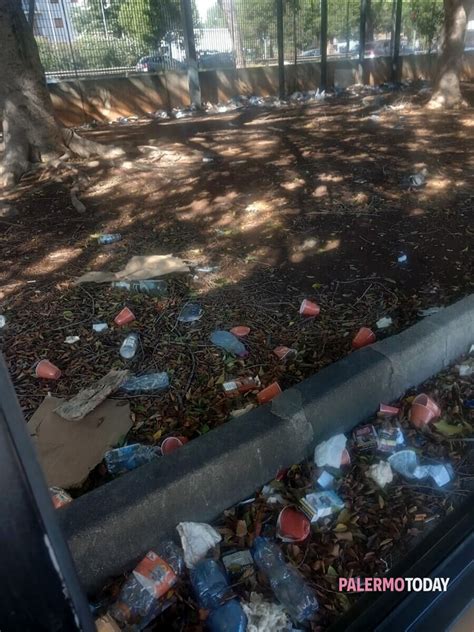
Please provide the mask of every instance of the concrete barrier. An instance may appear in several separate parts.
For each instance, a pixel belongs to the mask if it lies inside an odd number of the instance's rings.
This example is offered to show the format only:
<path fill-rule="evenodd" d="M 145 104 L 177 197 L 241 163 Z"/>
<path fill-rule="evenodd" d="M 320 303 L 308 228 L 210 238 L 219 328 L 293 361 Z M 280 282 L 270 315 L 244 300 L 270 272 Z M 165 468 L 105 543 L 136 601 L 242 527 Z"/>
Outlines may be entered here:
<path fill-rule="evenodd" d="M 157 545 L 163 538 L 176 537 L 175 524 L 184 520 L 211 521 L 222 511 L 252 494 L 257 488 L 273 478 L 278 469 L 300 461 L 312 453 L 315 444 L 338 432 L 347 432 L 376 411 L 381 400 L 388 403 L 402 395 L 408 387 L 415 386 L 441 370 L 467 351 L 474 338 L 474 294 L 398 334 L 356 352 L 326 368 L 281 395 L 270 403 L 226 424 L 191 442 L 173 454 L 137 469 L 79 498 L 57 513 L 76 564 L 78 573 L 85 589 L 91 591 L 103 584 L 107 578 L 130 569 L 143 553 Z"/>

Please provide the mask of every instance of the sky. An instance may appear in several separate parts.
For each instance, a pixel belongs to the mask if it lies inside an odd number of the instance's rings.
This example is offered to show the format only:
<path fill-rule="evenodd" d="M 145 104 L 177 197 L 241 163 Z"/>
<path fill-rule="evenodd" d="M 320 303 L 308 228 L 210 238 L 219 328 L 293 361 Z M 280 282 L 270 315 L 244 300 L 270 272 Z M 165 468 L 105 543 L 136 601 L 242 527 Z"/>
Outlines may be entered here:
<path fill-rule="evenodd" d="M 199 12 L 200 16 L 201 19 L 205 19 L 207 14 L 208 9 L 214 5 L 215 4 L 215 0 L 196 0 L 196 5 Z"/>

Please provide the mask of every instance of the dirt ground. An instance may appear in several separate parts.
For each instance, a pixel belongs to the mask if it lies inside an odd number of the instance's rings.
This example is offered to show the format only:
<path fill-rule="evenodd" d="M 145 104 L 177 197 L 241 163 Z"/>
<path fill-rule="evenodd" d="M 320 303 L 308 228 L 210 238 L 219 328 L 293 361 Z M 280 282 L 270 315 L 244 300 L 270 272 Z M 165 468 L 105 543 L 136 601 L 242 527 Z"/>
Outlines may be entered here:
<path fill-rule="evenodd" d="M 472 210 L 474 176 L 473 109 L 444 113 L 425 111 L 422 97 L 409 90 L 378 95 L 345 95 L 317 104 L 274 109 L 254 107 L 226 114 L 173 121 L 144 120 L 129 124 L 99 127 L 85 132 L 89 137 L 127 149 L 127 159 L 111 166 L 89 161 L 75 164 L 79 174 L 88 179 L 79 196 L 88 209 L 81 215 L 72 207 L 69 192 L 76 176 L 69 170 L 39 172 L 28 177 L 4 200 L 12 212 L 1 206 L 0 312 L 8 318 L 1 342 L 23 410 L 28 419 L 48 391 L 57 396 L 69 396 L 113 367 L 123 366 L 117 350 L 125 332 L 113 327 L 101 337 L 91 331 L 92 322 L 111 321 L 123 305 L 130 305 L 137 317 L 131 328 L 142 332 L 142 350 L 131 368 L 135 371 L 169 370 L 171 390 L 156 396 L 131 398 L 134 420 L 133 439 L 155 442 L 174 432 L 192 438 L 226 421 L 231 410 L 256 401 L 252 393 L 241 400 L 225 399 L 220 384 L 227 379 L 258 374 L 264 386 L 276 379 L 284 389 L 350 352 L 352 337 L 361 325 L 373 327 L 379 318 L 391 315 L 394 325 L 377 333 L 379 338 L 396 333 L 419 319 L 418 310 L 448 304 L 473 291 Z M 73 285 L 73 279 L 88 270 L 119 269 L 133 254 L 176 254 L 195 266 L 218 266 L 215 272 L 186 275 L 170 280 L 168 296 L 162 299 L 125 295 L 105 285 Z M 225 356 L 208 341 L 211 330 L 247 324 L 252 330 L 246 341 L 250 354 L 245 360 Z M 34 364 L 46 356 L 64 371 L 59 382 L 42 383 L 34 377 Z M 204 309 L 203 319 L 194 327 L 179 325 L 176 315 L 187 300 L 198 301 Z M 320 317 L 307 321 L 297 314 L 301 299 L 314 299 L 321 307 Z M 427 167 L 428 184 L 418 192 L 405 187 L 405 177 Z M 280 343 L 298 349 L 297 359 L 284 365 L 271 352 Z M 98 246 L 94 234 L 120 231 L 124 240 L 112 246 Z M 81 336 L 75 346 L 63 343 L 67 335 Z M 464 86 L 472 103 L 474 86 Z M 408 255 L 405 265 L 396 260 L 402 253 Z"/>

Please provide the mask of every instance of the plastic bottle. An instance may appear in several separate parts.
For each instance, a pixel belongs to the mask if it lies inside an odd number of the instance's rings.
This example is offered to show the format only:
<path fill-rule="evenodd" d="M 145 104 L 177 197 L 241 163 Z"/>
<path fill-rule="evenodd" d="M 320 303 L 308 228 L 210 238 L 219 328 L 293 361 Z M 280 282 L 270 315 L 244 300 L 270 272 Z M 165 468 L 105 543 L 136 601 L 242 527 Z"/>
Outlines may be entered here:
<path fill-rule="evenodd" d="M 105 453 L 104 458 L 109 473 L 114 475 L 129 471 L 153 460 L 159 456 L 158 450 L 153 447 L 136 443 L 110 450 Z"/>
<path fill-rule="evenodd" d="M 103 234 L 98 237 L 98 243 L 102 245 L 104 245 L 114 243 L 120 241 L 122 238 L 121 234 Z"/>
<path fill-rule="evenodd" d="M 211 611 L 208 620 L 208 626 L 211 632 L 245 632 L 247 625 L 247 618 L 241 607 L 239 601 L 235 599 L 226 573 L 220 564 L 214 560 L 205 559 L 198 562 L 190 574 L 192 585 L 200 607 Z"/>
<path fill-rule="evenodd" d="M 217 346 L 222 348 L 226 351 L 240 357 L 244 357 L 248 355 L 246 348 L 240 340 L 234 335 L 227 331 L 217 330 L 211 333 L 210 338 L 211 342 Z"/>
<path fill-rule="evenodd" d="M 194 322 L 201 319 L 204 310 L 199 304 L 193 303 L 186 303 L 182 309 L 178 317 L 179 322 L 187 323 Z"/>
<path fill-rule="evenodd" d="M 273 542 L 264 537 L 257 537 L 252 548 L 252 553 L 254 561 L 263 574 L 265 574 L 277 599 L 293 619 L 298 622 L 303 622 L 312 618 L 318 609 L 319 605 L 315 595 L 295 568 L 286 563 L 281 549 Z"/>
<path fill-rule="evenodd" d="M 118 621 L 123 624 L 135 624 L 139 630 L 143 630 L 155 618 L 167 608 L 173 602 L 173 598 L 167 598 L 166 594 L 176 583 L 179 577 L 184 571 L 184 563 L 181 549 L 172 542 L 165 542 L 148 553 L 138 565 L 122 587 L 116 603 L 110 608 L 110 614 Z"/>
<path fill-rule="evenodd" d="M 138 376 L 133 376 L 129 378 L 121 385 L 120 389 L 126 393 L 133 394 L 155 392 L 167 389 L 170 383 L 168 374 L 165 372 L 160 372 Z"/>
<path fill-rule="evenodd" d="M 139 344 L 139 335 L 137 332 L 133 332 L 124 339 L 120 348 L 120 354 L 123 359 L 127 360 L 131 360 L 135 355 L 137 351 Z"/>
<path fill-rule="evenodd" d="M 164 296 L 167 292 L 167 283 L 163 280 L 139 280 L 135 281 L 115 281 L 110 284 L 113 288 L 127 291 L 131 293 L 139 293 L 154 296 Z"/>

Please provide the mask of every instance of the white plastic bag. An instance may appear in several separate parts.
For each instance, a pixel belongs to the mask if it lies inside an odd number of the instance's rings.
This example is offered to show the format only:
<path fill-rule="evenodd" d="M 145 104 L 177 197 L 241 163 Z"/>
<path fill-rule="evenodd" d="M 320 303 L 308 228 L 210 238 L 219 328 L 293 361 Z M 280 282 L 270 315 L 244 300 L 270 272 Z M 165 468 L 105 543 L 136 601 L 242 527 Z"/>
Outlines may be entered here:
<path fill-rule="evenodd" d="M 222 539 L 220 534 L 212 527 L 206 523 L 186 522 L 178 523 L 177 530 L 180 537 L 184 555 L 185 564 L 188 569 L 192 569 L 199 561 L 205 557 L 209 550 L 213 548 Z"/>
<path fill-rule="evenodd" d="M 327 466 L 339 469 L 341 465 L 342 454 L 346 446 L 347 440 L 344 434 L 338 434 L 323 442 L 316 446 L 314 454 L 314 461 L 318 467 L 322 467 Z"/>

